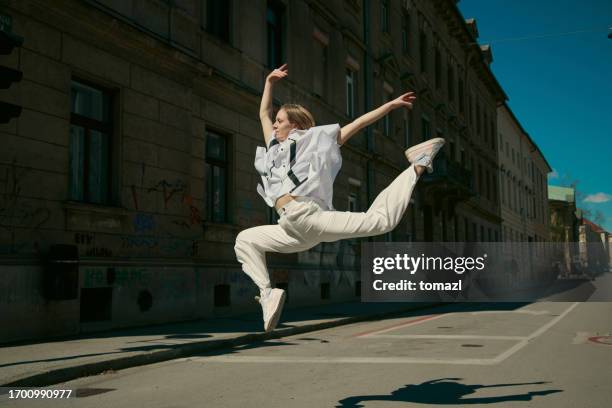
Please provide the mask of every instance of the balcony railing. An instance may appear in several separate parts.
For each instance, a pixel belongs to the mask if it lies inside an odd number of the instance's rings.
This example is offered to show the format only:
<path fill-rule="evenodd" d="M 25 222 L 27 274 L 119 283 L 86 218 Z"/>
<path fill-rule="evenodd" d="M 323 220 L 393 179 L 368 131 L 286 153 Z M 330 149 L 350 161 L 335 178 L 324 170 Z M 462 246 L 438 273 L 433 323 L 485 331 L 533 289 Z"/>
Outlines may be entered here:
<path fill-rule="evenodd" d="M 471 172 L 463 168 L 460 163 L 450 160 L 442 150 L 436 157 L 433 164 L 434 170 L 432 174 L 426 173 L 422 175 L 421 182 L 429 186 L 440 185 L 441 188 L 447 188 L 463 195 L 470 196 L 475 195 L 474 185 Z"/>

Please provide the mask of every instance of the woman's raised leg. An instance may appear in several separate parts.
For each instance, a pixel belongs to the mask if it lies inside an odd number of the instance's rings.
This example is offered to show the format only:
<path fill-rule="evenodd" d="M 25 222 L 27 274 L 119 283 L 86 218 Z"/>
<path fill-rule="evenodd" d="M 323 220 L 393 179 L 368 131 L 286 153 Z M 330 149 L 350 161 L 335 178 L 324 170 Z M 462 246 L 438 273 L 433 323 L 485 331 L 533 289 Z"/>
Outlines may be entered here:
<path fill-rule="evenodd" d="M 394 229 L 400 221 L 409 204 L 412 193 L 419 178 L 415 172 L 414 165 L 405 170 L 383 190 L 379 194 L 366 212 L 319 211 L 316 218 L 312 216 L 308 221 L 314 222 L 313 229 L 319 232 L 319 240 L 326 242 L 333 242 L 341 239 L 363 237 L 383 234 Z"/>

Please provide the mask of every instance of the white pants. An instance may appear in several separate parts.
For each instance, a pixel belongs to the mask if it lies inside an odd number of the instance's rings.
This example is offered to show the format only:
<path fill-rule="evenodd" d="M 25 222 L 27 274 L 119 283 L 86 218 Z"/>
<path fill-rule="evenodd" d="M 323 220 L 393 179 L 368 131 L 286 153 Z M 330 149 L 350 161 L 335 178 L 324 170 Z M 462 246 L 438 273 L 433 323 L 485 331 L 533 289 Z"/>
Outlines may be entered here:
<path fill-rule="evenodd" d="M 242 264 L 242 269 L 257 285 L 261 291 L 272 286 L 267 268 L 265 256 L 265 252 L 293 253 L 307 250 L 322 242 L 332 242 L 343 239 L 379 235 L 393 230 L 400 221 L 409 203 L 412 192 L 418 180 L 414 167 L 410 166 L 377 196 L 367 212 L 327 211 L 321 209 L 315 201 L 306 197 L 298 197 L 278 210 L 280 217 L 277 225 L 266 225 L 249 228 L 240 232 L 236 239 L 235 250 L 238 261 Z"/>

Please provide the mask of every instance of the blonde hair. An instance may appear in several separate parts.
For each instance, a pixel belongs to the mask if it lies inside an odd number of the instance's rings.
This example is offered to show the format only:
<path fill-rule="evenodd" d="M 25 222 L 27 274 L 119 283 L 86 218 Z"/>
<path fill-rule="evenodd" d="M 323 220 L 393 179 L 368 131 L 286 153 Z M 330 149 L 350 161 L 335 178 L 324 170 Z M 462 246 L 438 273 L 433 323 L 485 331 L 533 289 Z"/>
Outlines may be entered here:
<path fill-rule="evenodd" d="M 297 104 L 283 104 L 279 110 L 281 109 L 285 111 L 289 122 L 296 125 L 299 130 L 305 130 L 315 126 L 315 121 L 313 115 L 305 108 L 301 105 Z"/>

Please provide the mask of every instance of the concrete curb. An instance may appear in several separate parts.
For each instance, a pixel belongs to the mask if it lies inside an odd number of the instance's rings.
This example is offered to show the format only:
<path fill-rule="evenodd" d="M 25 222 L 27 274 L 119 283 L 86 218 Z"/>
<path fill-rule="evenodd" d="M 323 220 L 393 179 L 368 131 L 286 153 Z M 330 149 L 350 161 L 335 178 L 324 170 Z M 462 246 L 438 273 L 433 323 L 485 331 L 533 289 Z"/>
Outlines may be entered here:
<path fill-rule="evenodd" d="M 277 338 L 320 330 L 370 320 L 376 320 L 393 316 L 401 313 L 431 308 L 442 305 L 438 303 L 415 306 L 391 311 L 352 317 L 340 318 L 336 320 L 294 327 L 282 328 L 269 333 L 261 332 L 238 336 L 230 339 L 200 341 L 181 345 L 171 350 L 162 350 L 150 352 L 144 352 L 137 355 L 90 363 L 86 363 L 69 367 L 53 369 L 35 374 L 27 375 L 13 380 L 0 386 L 5 387 L 42 387 L 56 384 L 87 376 L 97 375 L 109 370 L 118 370 L 161 362 L 223 348 L 234 347 L 264 340 Z"/>

